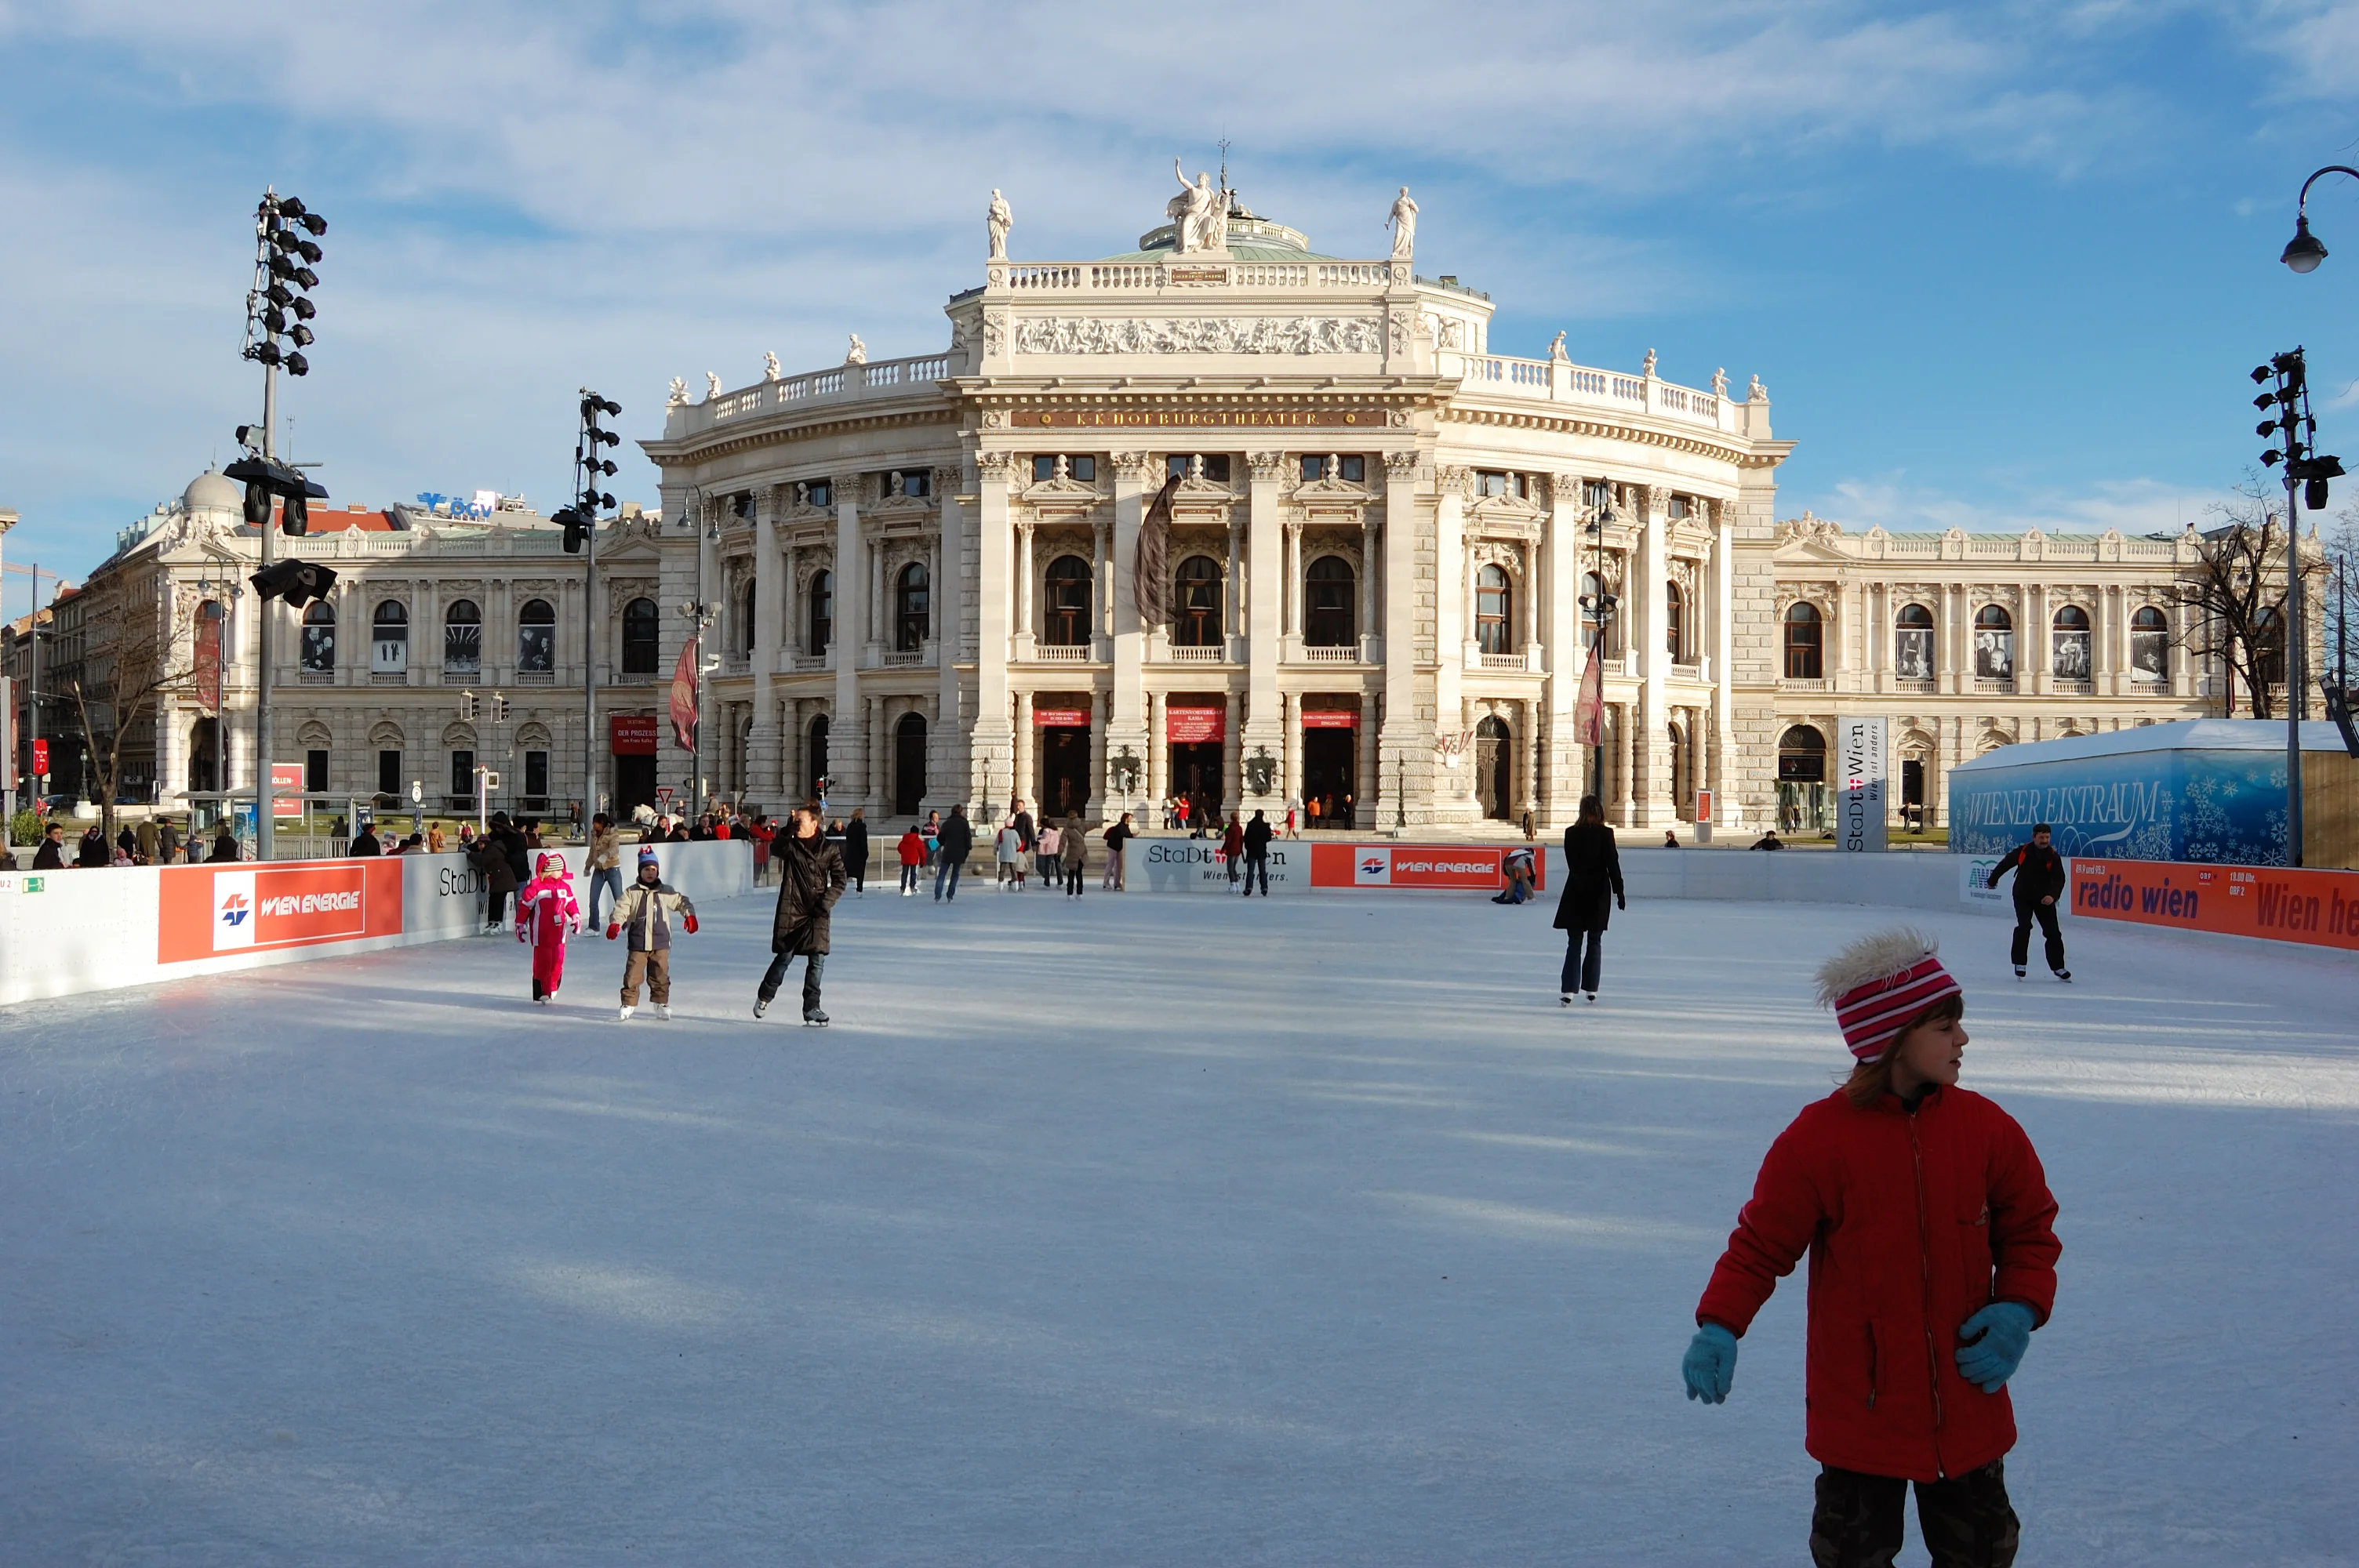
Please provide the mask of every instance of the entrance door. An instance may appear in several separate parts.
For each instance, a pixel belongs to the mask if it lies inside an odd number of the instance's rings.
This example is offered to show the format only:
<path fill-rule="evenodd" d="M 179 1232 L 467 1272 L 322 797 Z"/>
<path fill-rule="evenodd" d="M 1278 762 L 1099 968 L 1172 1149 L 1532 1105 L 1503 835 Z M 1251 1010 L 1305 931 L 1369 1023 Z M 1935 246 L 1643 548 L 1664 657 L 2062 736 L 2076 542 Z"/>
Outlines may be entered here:
<path fill-rule="evenodd" d="M 1305 795 L 1303 823 L 1344 830 L 1353 827 L 1352 814 L 1356 798 L 1355 773 L 1358 731 L 1354 729 L 1331 728 L 1306 728 L 1302 734 L 1302 761 Z M 1308 809 L 1314 801 L 1319 807 L 1315 816 Z"/>
<path fill-rule="evenodd" d="M 1089 768 L 1091 730 L 1085 727 L 1043 727 L 1039 731 L 1039 774 L 1038 800 L 1046 818 L 1060 821 L 1084 809 L 1090 794 Z"/>
<path fill-rule="evenodd" d="M 897 814 L 913 816 L 919 811 L 927 783 L 926 752 L 928 728 L 923 716 L 909 712 L 896 725 L 894 762 L 895 809 Z"/>
<path fill-rule="evenodd" d="M 1190 827 L 1201 822 L 1219 823 L 1223 818 L 1223 743 L 1219 741 L 1187 743 L 1175 742 L 1170 745 L 1171 792 L 1190 801 Z"/>
<path fill-rule="evenodd" d="M 658 782 L 656 756 L 642 755 L 615 755 L 612 758 L 614 784 L 612 811 L 616 819 L 626 820 L 640 804 L 654 806 Z"/>
<path fill-rule="evenodd" d="M 1474 748 L 1476 796 L 1484 817 L 1502 821 L 1509 819 L 1512 798 L 1510 773 L 1513 753 L 1509 730 L 1505 721 L 1495 715 L 1484 718 L 1478 725 Z"/>

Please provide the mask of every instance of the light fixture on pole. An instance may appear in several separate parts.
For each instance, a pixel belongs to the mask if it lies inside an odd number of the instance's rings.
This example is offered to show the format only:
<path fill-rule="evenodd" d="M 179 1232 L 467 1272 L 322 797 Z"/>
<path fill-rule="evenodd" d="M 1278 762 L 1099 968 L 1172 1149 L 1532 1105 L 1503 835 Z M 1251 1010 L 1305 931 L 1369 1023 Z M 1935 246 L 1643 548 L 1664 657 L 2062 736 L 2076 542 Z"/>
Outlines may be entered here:
<path fill-rule="evenodd" d="M 1594 621 L 1595 628 L 1589 654 L 1588 665 L 1598 667 L 1599 709 L 1594 718 L 1594 742 L 1592 747 L 1593 785 L 1591 791 L 1603 805 L 1604 797 L 1604 753 L 1602 704 L 1602 663 L 1606 650 L 1608 630 L 1618 610 L 1618 597 L 1607 590 L 1603 540 L 1605 525 L 1619 521 L 1608 496 L 1592 513 L 1586 527 L 1596 543 L 1594 579 L 1598 591 L 1579 596 L 1579 606 Z M 1584 668 L 1582 702 L 1592 701 L 1590 673 Z"/>
<path fill-rule="evenodd" d="M 580 424 L 573 470 L 574 501 L 552 516 L 563 531 L 563 548 L 569 553 L 581 553 L 587 546 L 583 626 L 584 731 L 583 829 L 587 835 L 590 817 L 598 811 L 595 719 L 597 679 L 594 629 L 602 622 L 594 608 L 597 591 L 596 532 L 602 514 L 615 507 L 615 497 L 603 490 L 602 481 L 618 472 L 616 464 L 603 453 L 619 443 L 620 436 L 603 427 L 603 419 L 620 415 L 619 405 L 585 387 L 580 389 Z"/>
<path fill-rule="evenodd" d="M 2307 221 L 2306 201 L 2310 187 L 2319 178 L 2330 173 L 2340 173 L 2359 179 L 2359 170 L 2347 166 L 2329 165 L 2312 173 L 2301 186 L 2298 203 L 2296 232 L 2281 253 L 2280 261 L 2297 274 L 2308 274 L 2317 269 L 2329 254 L 2327 248 L 2311 232 Z"/>
<path fill-rule="evenodd" d="M 2299 510 L 2322 511 L 2328 503 L 2331 480 L 2344 472 L 2338 458 L 2315 452 L 2316 425 L 2310 403 L 2304 351 L 2299 348 L 2277 354 L 2251 373 L 2252 381 L 2267 389 L 2254 399 L 2256 406 L 2273 414 L 2256 424 L 2256 434 L 2283 440 L 2259 454 L 2265 466 L 2282 466 L 2287 504 L 2287 611 L 2282 622 L 2287 716 L 2287 864 L 2299 868 L 2304 860 L 2304 803 L 2300 724 L 2306 717 L 2308 687 L 2306 616 Z"/>

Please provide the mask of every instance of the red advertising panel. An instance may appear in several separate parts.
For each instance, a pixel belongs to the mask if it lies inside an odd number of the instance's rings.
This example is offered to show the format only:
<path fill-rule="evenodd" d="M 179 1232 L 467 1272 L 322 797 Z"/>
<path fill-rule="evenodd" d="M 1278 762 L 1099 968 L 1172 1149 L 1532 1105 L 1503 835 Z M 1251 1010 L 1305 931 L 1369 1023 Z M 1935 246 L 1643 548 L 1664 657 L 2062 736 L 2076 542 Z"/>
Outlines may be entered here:
<path fill-rule="evenodd" d="M 403 930 L 403 866 L 398 860 L 364 859 L 360 860 L 161 869 L 157 961 L 172 964 L 225 954 L 316 945 L 397 935 Z"/>
<path fill-rule="evenodd" d="M 46 778 L 49 773 L 49 741 L 44 738 L 36 738 L 31 742 L 32 770 L 35 776 Z"/>
<path fill-rule="evenodd" d="M 612 755 L 620 756 L 656 755 L 658 751 L 658 720 L 655 715 L 636 715 L 616 714 L 610 716 L 610 740 Z"/>
<path fill-rule="evenodd" d="M 1370 888 L 1473 890 L 1495 893 L 1506 884 L 1503 866 L 1507 855 L 1526 849 L 1532 856 L 1536 889 L 1545 885 L 1546 858 L 1538 846 L 1419 845 L 1387 843 L 1336 844 L 1313 843 L 1310 884 L 1314 888 Z"/>
<path fill-rule="evenodd" d="M 1221 707 L 1182 708 L 1175 705 L 1167 708 L 1167 740 L 1173 744 L 1220 742 L 1225 739 L 1225 708 Z"/>
<path fill-rule="evenodd" d="M 303 816 L 305 806 L 300 795 L 305 784 L 305 767 L 299 763 L 272 763 L 273 809 L 275 817 L 299 818 Z M 293 791 L 293 795 L 280 795 L 280 791 Z"/>
<path fill-rule="evenodd" d="M 2182 929 L 2244 935 L 2359 951 L 2359 872 L 2075 858 L 2070 860 L 2073 914 Z"/>
<path fill-rule="evenodd" d="M 1300 713 L 1301 725 L 1305 730 L 1321 729 L 1357 729 L 1359 717 L 1357 711 L 1349 709 L 1335 710 L 1306 709 Z"/>
<path fill-rule="evenodd" d="M 217 603 L 209 601 L 200 609 L 196 623 L 192 665 L 194 691 L 201 711 L 210 714 L 220 713 L 223 656 L 221 609 Z"/>
<path fill-rule="evenodd" d="M 1037 728 L 1089 728 L 1091 723 L 1090 710 L 1079 708 L 1036 708 L 1033 711 L 1033 721 Z"/>

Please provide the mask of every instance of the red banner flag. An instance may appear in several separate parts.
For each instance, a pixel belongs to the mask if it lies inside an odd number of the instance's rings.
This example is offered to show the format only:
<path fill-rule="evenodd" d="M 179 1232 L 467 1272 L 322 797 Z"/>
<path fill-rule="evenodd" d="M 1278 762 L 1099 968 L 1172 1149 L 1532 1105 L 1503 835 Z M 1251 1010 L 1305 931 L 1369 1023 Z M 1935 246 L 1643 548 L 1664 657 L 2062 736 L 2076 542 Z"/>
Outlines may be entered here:
<path fill-rule="evenodd" d="M 1603 708 L 1603 665 L 1598 648 L 1593 643 L 1582 676 L 1574 718 L 1574 744 L 1593 748 L 1602 744 Z"/>
<path fill-rule="evenodd" d="M 701 637 L 691 637 L 683 647 L 670 685 L 669 713 L 679 750 L 692 751 L 696 750 L 701 706 L 699 699 Z"/>
<path fill-rule="evenodd" d="M 221 707 L 223 624 L 219 607 L 208 601 L 198 612 L 195 629 L 192 675 L 197 700 L 201 712 L 218 716 Z"/>

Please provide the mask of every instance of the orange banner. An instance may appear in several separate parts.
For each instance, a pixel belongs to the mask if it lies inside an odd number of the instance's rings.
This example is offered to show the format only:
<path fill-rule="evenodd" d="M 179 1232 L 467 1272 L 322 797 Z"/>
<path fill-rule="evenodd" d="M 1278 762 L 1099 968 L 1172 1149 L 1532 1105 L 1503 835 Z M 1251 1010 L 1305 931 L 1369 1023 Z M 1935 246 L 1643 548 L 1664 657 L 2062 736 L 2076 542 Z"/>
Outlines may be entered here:
<path fill-rule="evenodd" d="M 403 929 L 403 867 L 398 860 L 361 859 L 355 860 L 164 868 L 160 874 L 158 962 L 184 962 L 228 954 L 399 935 Z"/>
<path fill-rule="evenodd" d="M 2071 860 L 2071 912 L 2078 915 L 2321 946 L 2359 951 L 2359 872 L 2075 858 Z"/>

